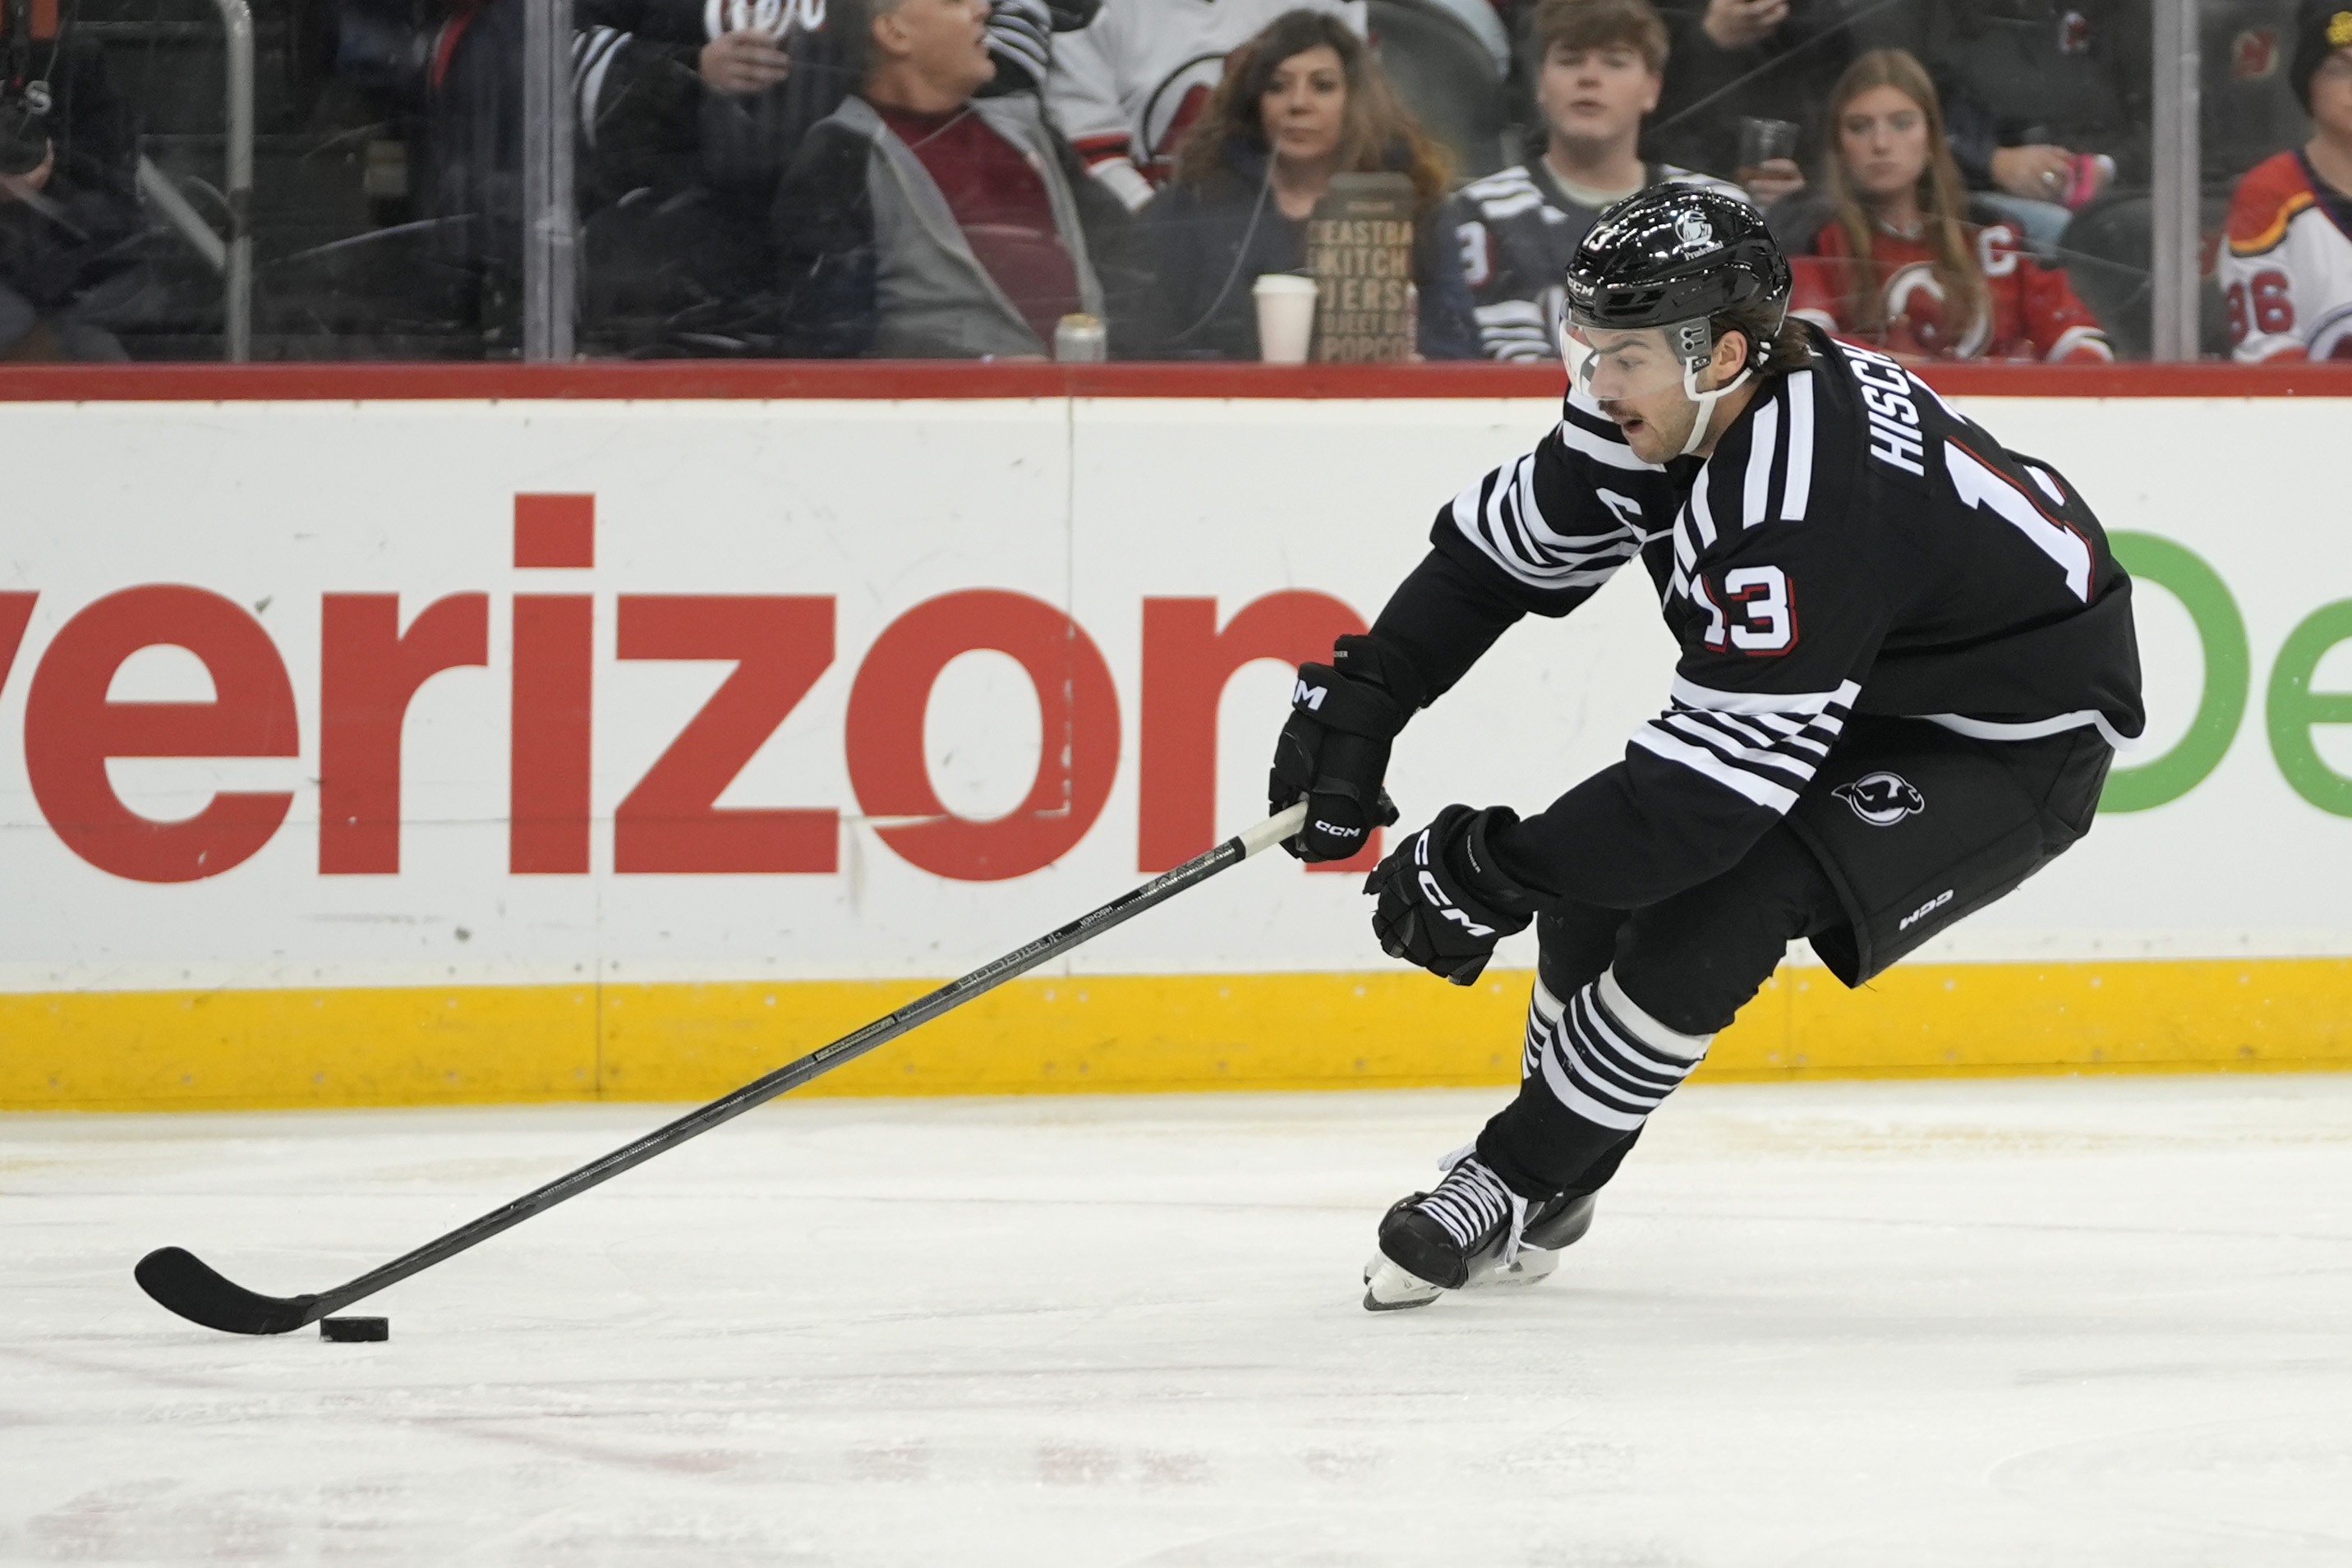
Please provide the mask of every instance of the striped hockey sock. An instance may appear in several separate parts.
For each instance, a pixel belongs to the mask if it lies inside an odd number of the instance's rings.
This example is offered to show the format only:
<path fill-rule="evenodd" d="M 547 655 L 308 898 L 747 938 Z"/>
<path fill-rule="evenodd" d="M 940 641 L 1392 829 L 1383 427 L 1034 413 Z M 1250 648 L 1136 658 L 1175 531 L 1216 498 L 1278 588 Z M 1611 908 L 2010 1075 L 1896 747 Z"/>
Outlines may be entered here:
<path fill-rule="evenodd" d="M 1539 1074 L 1551 1096 L 1569 1112 L 1621 1133 L 1635 1130 L 1704 1057 L 1714 1036 L 1682 1034 L 1659 1022 L 1627 997 L 1612 970 L 1561 1001 L 1538 981 L 1532 995 L 1522 1064 L 1523 1079 Z"/>

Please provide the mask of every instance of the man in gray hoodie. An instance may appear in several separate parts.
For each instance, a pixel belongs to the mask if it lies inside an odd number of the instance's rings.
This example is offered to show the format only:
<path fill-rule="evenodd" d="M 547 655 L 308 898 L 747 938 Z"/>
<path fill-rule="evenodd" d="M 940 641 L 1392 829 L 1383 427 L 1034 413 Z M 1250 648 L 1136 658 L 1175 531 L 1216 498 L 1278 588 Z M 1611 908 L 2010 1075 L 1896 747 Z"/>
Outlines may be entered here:
<path fill-rule="evenodd" d="M 772 219 L 780 256 L 784 352 L 813 357 L 1014 358 L 1051 356 L 1055 323 L 1066 314 L 1107 315 L 1103 286 L 1088 245 L 1088 225 L 1121 218 L 1084 177 L 1067 146 L 1045 125 L 1034 95 L 974 96 L 996 73 L 987 45 L 988 0 L 869 0 L 858 42 L 866 53 L 860 89 L 813 130 L 779 191 Z"/>

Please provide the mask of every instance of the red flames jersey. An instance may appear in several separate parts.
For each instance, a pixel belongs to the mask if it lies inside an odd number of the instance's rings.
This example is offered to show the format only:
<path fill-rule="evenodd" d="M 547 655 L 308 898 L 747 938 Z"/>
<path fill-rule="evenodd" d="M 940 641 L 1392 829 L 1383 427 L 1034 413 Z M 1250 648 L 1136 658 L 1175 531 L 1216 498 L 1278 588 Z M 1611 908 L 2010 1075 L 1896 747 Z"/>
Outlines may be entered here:
<path fill-rule="evenodd" d="M 2239 361 L 2352 360 L 2352 199 L 2320 182 L 2302 152 L 2291 150 L 2263 162 L 2240 180 L 2227 225 L 2227 242 L 2218 261 L 2235 356 Z"/>
<path fill-rule="evenodd" d="M 1795 279 L 1790 311 L 1837 335 L 1906 358 L 1956 360 L 2035 360 L 2050 361 L 2105 361 L 2113 358 L 2106 338 L 2062 271 L 2045 270 L 2023 249 L 2012 229 L 1998 222 L 1966 225 L 1989 288 L 1990 312 L 1958 330 L 1949 323 L 1943 287 L 1935 276 L 1932 253 L 1925 242 L 1875 232 L 1871 258 L 1884 279 L 1885 330 L 1871 340 L 1850 325 L 1852 291 L 1861 284 L 1843 225 L 1824 223 L 1813 241 L 1812 254 L 1790 257 Z"/>

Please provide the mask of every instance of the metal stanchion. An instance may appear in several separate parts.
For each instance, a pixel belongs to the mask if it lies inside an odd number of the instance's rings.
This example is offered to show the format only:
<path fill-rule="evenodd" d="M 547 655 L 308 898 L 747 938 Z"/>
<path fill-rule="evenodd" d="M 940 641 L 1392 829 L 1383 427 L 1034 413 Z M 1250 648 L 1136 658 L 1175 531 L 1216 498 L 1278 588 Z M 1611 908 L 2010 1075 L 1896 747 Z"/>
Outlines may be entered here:
<path fill-rule="evenodd" d="M 576 304 L 572 118 L 569 79 L 572 24 L 572 0 L 525 0 L 523 193 L 523 352 L 527 361 L 563 361 L 572 359 Z"/>
<path fill-rule="evenodd" d="M 215 0 L 225 29 L 226 122 L 225 152 L 226 196 L 230 226 L 223 255 L 225 336 L 224 355 L 229 362 L 246 362 L 251 359 L 255 111 L 255 35 L 251 11 L 245 0 Z"/>
<path fill-rule="evenodd" d="M 2200 340 L 2200 290 L 2201 177 L 2200 149 L 2200 0 L 2154 0 L 2152 168 L 2153 187 L 2151 295 L 2152 357 L 2160 362 L 2196 360 Z"/>

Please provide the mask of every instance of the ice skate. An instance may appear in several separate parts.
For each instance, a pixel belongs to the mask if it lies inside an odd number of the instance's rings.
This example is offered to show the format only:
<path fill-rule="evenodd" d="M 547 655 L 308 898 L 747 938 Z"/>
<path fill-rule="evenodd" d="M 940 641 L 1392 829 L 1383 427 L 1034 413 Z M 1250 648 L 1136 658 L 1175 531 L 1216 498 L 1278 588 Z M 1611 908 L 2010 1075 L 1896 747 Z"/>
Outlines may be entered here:
<path fill-rule="evenodd" d="M 1594 1204 L 1591 1195 L 1557 1197 L 1532 1205 L 1508 1189 L 1475 1155 L 1466 1151 L 1449 1158 L 1446 1177 L 1433 1192 L 1413 1194 L 1391 1207 L 1379 1229 L 1379 1250 L 1365 1269 L 1366 1310 L 1391 1311 L 1426 1305 L 1445 1291 L 1537 1282 L 1557 1270 L 1559 1252 L 1589 1230 Z"/>
<path fill-rule="evenodd" d="M 1560 1197 L 1529 1207 L 1527 1222 L 1515 1256 L 1505 1263 L 1499 1248 L 1488 1249 L 1474 1260 L 1465 1290 L 1537 1283 L 1558 1270 L 1561 1251 L 1582 1237 L 1591 1228 L 1595 1203 L 1595 1196 L 1588 1194 L 1573 1197 Z"/>

